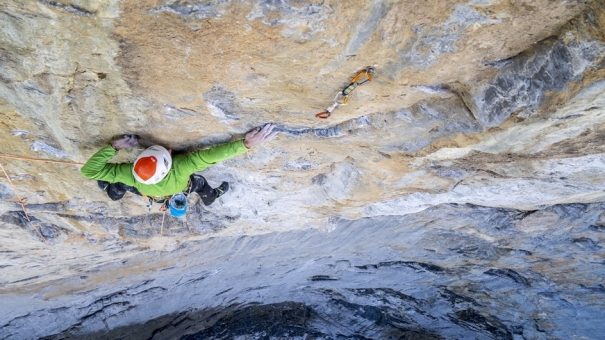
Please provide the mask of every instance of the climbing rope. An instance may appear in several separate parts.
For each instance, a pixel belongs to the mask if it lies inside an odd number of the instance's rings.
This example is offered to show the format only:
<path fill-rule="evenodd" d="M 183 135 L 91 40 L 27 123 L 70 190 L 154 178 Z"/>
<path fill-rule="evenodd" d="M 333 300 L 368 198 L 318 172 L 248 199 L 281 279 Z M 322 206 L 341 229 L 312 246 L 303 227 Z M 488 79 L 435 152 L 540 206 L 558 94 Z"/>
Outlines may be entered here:
<path fill-rule="evenodd" d="M 14 159 L 28 161 L 34 161 L 50 163 L 68 164 L 75 165 L 83 165 L 84 163 L 77 162 L 73 161 L 53 160 L 49 159 L 37 158 L 32 157 L 20 156 L 8 154 L 1 154 L 0 152 L 0 158 Z"/>
<path fill-rule="evenodd" d="M 335 96 L 333 104 L 328 107 L 325 111 L 319 112 L 315 114 L 316 117 L 322 119 L 327 119 L 331 115 L 334 110 L 340 106 L 348 104 L 349 97 L 353 90 L 361 85 L 366 83 L 372 80 L 376 71 L 375 68 L 376 67 L 368 66 L 363 69 L 357 72 L 353 77 L 348 85 L 346 86 Z"/>
<path fill-rule="evenodd" d="M 164 209 L 163 211 L 162 218 L 160 234 L 160 236 L 163 236 L 163 228 L 166 214 L 167 210 L 168 209 Z M 163 207 L 165 207 L 164 205 Z"/>
<path fill-rule="evenodd" d="M 0 168 L 4 174 L 8 182 L 16 197 L 16 202 L 21 206 L 24 216 L 31 228 L 35 231 L 42 242 L 45 242 L 45 238 L 42 234 L 39 228 L 34 226 L 27 212 L 26 208 L 27 200 L 25 197 L 21 197 L 17 195 L 16 188 L 10 177 L 1 163 L 0 164 Z"/>
<path fill-rule="evenodd" d="M 25 205 L 26 207 L 27 202 L 26 198 L 17 196 L 17 192 L 15 186 L 12 181 L 10 177 L 1 163 L 0 164 L 0 168 L 3 172 L 11 188 L 15 194 L 17 203 L 19 203 L 20 204 L 25 217 L 29 223 L 31 220 L 28 215 L 26 209 Z"/>
<path fill-rule="evenodd" d="M 21 206 L 24 216 L 27 222 L 33 230 L 37 233 L 39 238 L 44 242 L 46 240 L 39 228 L 33 225 L 33 222 L 29 216 L 26 209 L 27 201 L 26 197 L 21 197 L 17 195 L 17 191 L 15 185 L 12 181 L 10 177 L 1 163 L 0 164 L 0 168 L 4 174 L 11 188 L 15 194 L 16 198 L 16 202 Z M 72 161 L 54 160 L 48 159 L 14 155 L 10 154 L 4 154 L 0 153 L 0 158 L 9 159 L 28 161 L 34 161 L 48 163 L 62 164 L 79 165 L 83 165 L 83 163 Z"/>

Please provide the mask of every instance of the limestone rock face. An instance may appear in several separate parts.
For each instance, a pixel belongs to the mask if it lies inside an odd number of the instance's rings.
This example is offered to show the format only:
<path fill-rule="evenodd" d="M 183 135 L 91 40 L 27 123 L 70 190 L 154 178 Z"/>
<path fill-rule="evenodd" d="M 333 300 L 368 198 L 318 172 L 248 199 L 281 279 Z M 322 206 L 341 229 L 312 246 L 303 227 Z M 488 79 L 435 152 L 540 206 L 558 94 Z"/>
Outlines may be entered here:
<path fill-rule="evenodd" d="M 605 5 L 604 1 L 524 0 L 361 1 L 33 0 L 0 0 L 0 163 L 4 171 L 0 186 L 0 339 L 97 337 L 114 338 L 172 338 L 289 337 L 595 339 L 605 334 L 605 233 Z M 95 151 L 123 132 L 141 135 L 141 148 L 120 152 L 115 162 L 129 162 L 146 146 L 159 143 L 180 153 L 242 137 L 249 129 L 268 122 L 276 123 L 279 137 L 241 156 L 213 166 L 202 173 L 214 187 L 227 180 L 232 190 L 207 208 L 194 193 L 188 200 L 192 207 L 185 222 L 167 217 L 142 197 L 130 194 L 113 202 L 93 182 L 82 177 L 78 169 Z M 315 113 L 325 110 L 356 72 L 369 65 L 376 68 L 375 79 L 354 89 L 347 105 L 338 107 L 328 119 L 317 119 Z"/>

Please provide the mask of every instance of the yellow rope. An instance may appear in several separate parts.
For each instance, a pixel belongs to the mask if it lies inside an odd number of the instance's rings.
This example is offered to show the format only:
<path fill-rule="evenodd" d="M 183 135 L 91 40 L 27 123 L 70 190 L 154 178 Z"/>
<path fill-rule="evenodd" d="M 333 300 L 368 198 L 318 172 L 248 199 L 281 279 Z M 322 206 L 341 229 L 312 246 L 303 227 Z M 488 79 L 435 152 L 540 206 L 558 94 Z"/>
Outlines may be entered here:
<path fill-rule="evenodd" d="M 8 181 L 9 184 L 14 193 L 17 198 L 17 202 L 21 205 L 23 212 L 28 222 L 32 222 L 31 221 L 27 213 L 25 206 L 26 202 L 27 202 L 26 199 L 18 196 L 17 193 L 16 189 L 12 181 L 2 164 L 0 162 L 0 167 Z"/>
<path fill-rule="evenodd" d="M 163 227 L 166 214 L 166 210 L 165 209 L 162 216 L 162 220 L 161 227 L 160 236 L 163 236 Z"/>
<path fill-rule="evenodd" d="M 12 181 L 10 177 L 1 163 L 0 164 L 0 168 L 4 174 L 17 199 L 17 204 L 18 202 L 21 206 L 22 210 L 27 221 L 31 228 L 34 229 L 41 241 L 44 242 L 46 241 L 39 228 L 32 225 L 32 222 L 27 212 L 26 207 L 27 199 L 23 197 L 19 197 L 17 194 L 16 188 Z"/>
<path fill-rule="evenodd" d="M 1 154 L 0 152 L 0 158 L 15 159 L 19 160 L 32 161 L 36 161 L 50 163 L 68 164 L 75 165 L 83 165 L 84 163 L 72 161 L 68 161 L 56 160 L 37 158 L 31 157 L 21 156 L 6 154 Z"/>
<path fill-rule="evenodd" d="M 41 232 L 38 227 L 34 227 L 30 218 L 27 212 L 26 207 L 27 199 L 23 197 L 19 197 L 16 190 L 15 186 L 4 168 L 0 162 L 0 168 L 1 168 L 11 187 L 17 198 L 17 202 L 21 205 L 22 210 L 26 219 L 30 225 L 37 233 L 40 238 L 43 242 L 46 240 L 43 236 Z M 72 161 L 65 161 L 46 159 L 21 156 L 0 153 L 0 158 L 21 160 L 28 161 L 36 161 L 48 163 L 70 164 L 73 165 L 83 165 L 83 163 L 76 162 Z"/>

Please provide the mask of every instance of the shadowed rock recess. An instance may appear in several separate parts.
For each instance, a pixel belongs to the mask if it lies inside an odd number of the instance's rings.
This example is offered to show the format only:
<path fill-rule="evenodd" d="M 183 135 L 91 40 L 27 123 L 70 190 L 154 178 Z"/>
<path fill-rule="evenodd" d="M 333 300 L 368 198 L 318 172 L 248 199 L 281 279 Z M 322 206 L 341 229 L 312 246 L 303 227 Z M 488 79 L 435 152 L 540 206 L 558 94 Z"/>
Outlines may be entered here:
<path fill-rule="evenodd" d="M 270 339 L 602 339 L 605 331 L 605 2 L 550 0 L 319 1 L 73 0 L 0 0 L 0 163 L 5 171 L 0 176 L 0 339 Z M 158 207 L 131 193 L 115 202 L 79 174 L 79 164 L 114 137 L 123 133 L 141 134 L 143 147 L 117 155 L 115 162 L 132 161 L 144 146 L 158 143 L 182 152 L 242 137 L 248 129 L 272 121 L 280 133 L 274 141 L 202 172 L 213 186 L 228 180 L 232 189 L 208 208 L 201 205 L 196 194 L 189 197 L 192 208 L 185 222 L 163 217 Z M 369 65 L 376 67 L 376 78 L 353 92 L 349 101 L 325 121 L 315 118 L 357 71 Z M 18 201 L 26 198 L 25 213 Z"/>

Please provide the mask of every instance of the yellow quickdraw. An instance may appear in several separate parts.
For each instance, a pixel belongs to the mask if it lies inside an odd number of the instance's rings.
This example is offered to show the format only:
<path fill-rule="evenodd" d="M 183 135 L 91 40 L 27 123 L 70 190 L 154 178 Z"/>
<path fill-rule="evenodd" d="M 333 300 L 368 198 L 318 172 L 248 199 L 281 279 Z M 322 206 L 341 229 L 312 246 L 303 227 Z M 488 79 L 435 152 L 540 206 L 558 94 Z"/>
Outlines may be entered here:
<path fill-rule="evenodd" d="M 338 106 L 345 105 L 348 103 L 349 97 L 353 90 L 359 86 L 363 84 L 372 80 L 376 71 L 375 67 L 368 66 L 363 69 L 357 72 L 352 78 L 350 83 L 346 86 L 336 95 L 334 103 L 324 111 L 315 114 L 316 118 L 324 119 L 328 118 L 331 114 Z"/>

